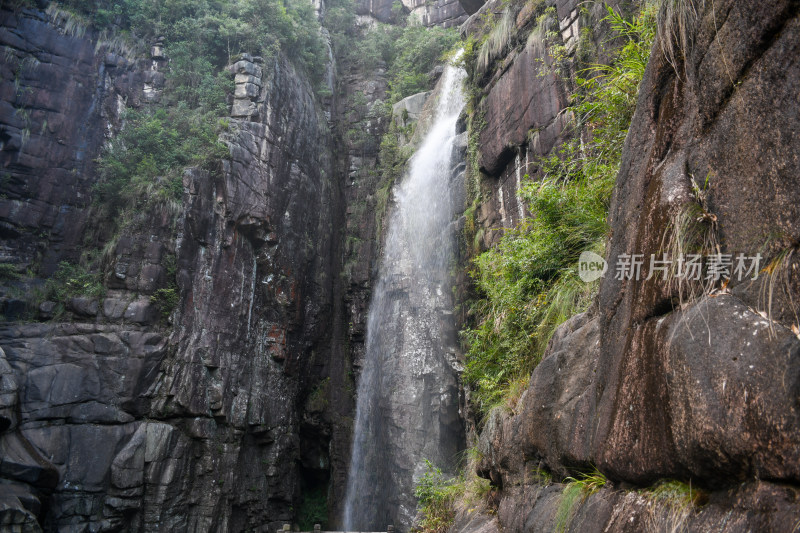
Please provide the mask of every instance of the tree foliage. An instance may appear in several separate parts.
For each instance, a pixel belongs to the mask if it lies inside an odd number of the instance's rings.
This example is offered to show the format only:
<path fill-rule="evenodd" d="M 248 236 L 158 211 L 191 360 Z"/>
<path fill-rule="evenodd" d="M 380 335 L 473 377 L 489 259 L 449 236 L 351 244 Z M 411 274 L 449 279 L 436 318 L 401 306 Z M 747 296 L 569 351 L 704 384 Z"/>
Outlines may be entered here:
<path fill-rule="evenodd" d="M 182 183 L 183 169 L 190 165 L 200 165 L 228 155 L 227 147 L 218 141 L 219 130 L 224 127 L 226 121 L 218 119 L 215 113 L 190 109 L 184 101 L 173 107 L 152 109 L 141 111 L 129 110 L 126 116 L 126 124 L 118 136 L 106 144 L 99 160 L 100 180 L 94 185 L 95 203 L 106 211 L 107 216 L 113 218 L 126 208 L 138 209 L 152 203 L 180 202 L 183 190 Z"/>
<path fill-rule="evenodd" d="M 298 67 L 307 72 L 315 82 L 322 78 L 327 58 L 327 52 L 313 5 L 308 0 L 62 0 L 63 5 L 90 18 L 95 27 L 129 33 L 135 38 L 150 42 L 163 37 L 170 58 L 177 48 L 195 58 L 206 60 L 217 70 L 238 53 L 246 52 L 270 58 L 283 51 Z"/>

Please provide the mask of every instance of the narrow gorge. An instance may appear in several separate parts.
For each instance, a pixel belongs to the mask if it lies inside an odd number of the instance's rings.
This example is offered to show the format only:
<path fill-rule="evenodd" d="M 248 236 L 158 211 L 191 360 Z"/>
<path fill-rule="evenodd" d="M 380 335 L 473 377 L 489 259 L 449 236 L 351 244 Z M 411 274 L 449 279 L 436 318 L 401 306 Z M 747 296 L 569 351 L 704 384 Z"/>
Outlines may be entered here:
<path fill-rule="evenodd" d="M 432 533 L 587 532 L 800 532 L 800 92 L 800 3 L 796 0 L 214 0 L 3 0 L 0 9 L 0 531 L 266 531 L 385 531 Z"/>

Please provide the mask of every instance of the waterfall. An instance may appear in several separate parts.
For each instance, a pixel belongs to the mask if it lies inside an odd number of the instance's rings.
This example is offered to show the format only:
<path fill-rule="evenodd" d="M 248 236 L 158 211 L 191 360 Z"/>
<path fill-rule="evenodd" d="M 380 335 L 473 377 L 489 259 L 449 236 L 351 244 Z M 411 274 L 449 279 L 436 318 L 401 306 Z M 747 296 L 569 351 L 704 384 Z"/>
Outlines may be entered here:
<path fill-rule="evenodd" d="M 462 86 L 465 73 L 459 68 L 447 66 L 439 83 L 435 114 L 429 131 L 410 161 L 408 172 L 394 190 L 395 203 L 387 217 L 385 245 L 370 305 L 367 324 L 366 353 L 358 385 L 354 436 L 344 513 L 344 529 L 351 531 L 383 531 L 389 523 L 404 531 L 411 525 L 416 509 L 414 482 L 426 471 L 425 459 L 447 471 L 452 471 L 456 455 L 464 446 L 463 426 L 459 412 L 459 392 L 457 372 L 454 368 L 456 339 L 449 268 L 454 252 L 454 206 L 451 182 L 456 121 L 463 106 Z"/>

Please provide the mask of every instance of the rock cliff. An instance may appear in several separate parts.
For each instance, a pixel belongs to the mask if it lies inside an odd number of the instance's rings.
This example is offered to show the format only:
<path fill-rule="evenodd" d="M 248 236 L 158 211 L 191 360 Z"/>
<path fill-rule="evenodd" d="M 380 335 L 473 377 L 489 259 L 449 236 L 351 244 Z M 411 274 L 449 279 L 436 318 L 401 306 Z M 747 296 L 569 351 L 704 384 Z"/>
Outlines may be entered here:
<path fill-rule="evenodd" d="M 750 2 L 696 2 L 661 11 L 660 26 L 676 28 L 678 50 L 656 43 L 642 83 L 610 209 L 611 236 L 606 258 L 610 268 L 592 308 L 559 327 L 515 410 L 495 410 L 480 434 L 478 472 L 497 488 L 492 501 L 497 515 L 460 514 L 455 531 L 689 531 L 790 531 L 796 527 L 798 508 L 798 339 L 792 303 L 798 296 L 796 257 L 798 168 L 786 155 L 797 151 L 797 116 L 789 114 L 798 72 L 794 52 L 800 42 L 797 2 Z M 531 58 L 543 49 L 531 42 L 502 63 L 485 85 L 487 121 L 480 134 L 483 187 L 493 202 L 483 206 L 483 225 L 509 227 L 517 217 L 513 205 L 519 171 L 536 176 L 527 154 L 547 155 L 563 133 L 564 90 L 555 79 L 532 75 Z M 676 217 L 700 202 L 714 222 L 710 253 L 764 255 L 758 280 L 733 281 L 720 290 L 689 292 L 658 277 L 640 282 L 615 277 L 613 268 L 624 253 L 660 254 L 677 230 Z M 683 513 L 646 497 L 642 489 L 664 479 L 680 479 L 706 492 L 705 504 Z M 589 472 L 595 467 L 610 480 L 603 489 L 579 498 L 564 521 L 566 485 L 548 482 Z M 560 22 L 568 21 L 575 4 L 555 1 Z M 516 105 L 511 96 L 536 105 Z"/>
<path fill-rule="evenodd" d="M 302 492 L 328 486 L 330 425 L 319 420 L 327 406 L 327 391 L 315 402 L 307 400 L 342 363 L 331 356 L 332 295 L 339 263 L 334 219 L 344 208 L 335 176 L 334 143 L 327 119 L 308 82 L 283 58 L 267 62 L 246 55 L 230 69 L 238 84 L 226 138 L 229 155 L 216 169 L 190 169 L 185 172 L 183 206 L 178 214 L 155 208 L 111 243 L 105 299 L 76 298 L 55 322 L 6 323 L 0 334 L 3 414 L 0 507 L 3 524 L 55 530 L 270 530 L 293 519 Z M 165 57 L 157 46 L 148 60 L 136 61 L 102 51 L 92 31 L 73 32 L 40 10 L 3 8 L 0 35 L 6 50 L 2 88 L 3 246 L 4 262 L 35 268 L 45 277 L 62 260 L 76 260 L 87 234 L 105 236 L 91 215 L 92 184 L 98 179 L 94 163 L 104 140 L 118 129 L 123 107 L 139 107 L 158 97 L 164 82 L 156 70 Z M 177 309 L 166 323 L 149 297 L 165 284 L 171 267 L 181 296 Z M 11 282 L 4 299 L 6 317 L 12 318 L 22 305 Z"/>
<path fill-rule="evenodd" d="M 391 23 L 401 14 L 408 14 L 416 22 L 425 26 L 435 26 L 450 27 L 457 26 L 466 20 L 467 14 L 462 4 L 457 0 L 436 0 L 432 2 L 417 0 L 405 0 L 398 2 L 387 0 L 359 0 L 357 4 L 357 14 L 382 23 Z"/>
<path fill-rule="evenodd" d="M 186 169 L 180 207 L 150 207 L 117 235 L 93 210 L 98 155 L 123 126 L 126 109 L 141 109 L 162 98 L 169 53 L 156 41 L 137 54 L 117 50 L 91 29 L 76 28 L 61 16 L 4 2 L 0 12 L 0 263 L 14 268 L 0 273 L 0 450 L 0 527 L 26 531 L 271 531 L 298 518 L 298 508 L 314 495 L 326 501 L 330 524 L 340 522 L 349 464 L 356 378 L 363 365 L 366 319 L 392 183 L 380 171 L 380 139 L 393 121 L 385 109 L 390 76 L 382 62 L 374 69 L 328 67 L 328 97 L 316 94 L 306 76 L 280 54 L 269 60 L 243 54 L 227 70 L 235 85 L 224 141 L 228 155 L 211 167 Z M 751 1 L 675 2 L 689 11 L 667 14 L 684 46 L 666 57 L 657 43 L 644 77 L 610 211 L 609 264 L 623 253 L 658 254 L 681 214 L 702 200 L 721 253 L 763 254 L 765 271 L 756 281 L 731 284 L 696 296 L 657 280 L 639 284 L 606 276 L 593 308 L 561 325 L 513 411 L 495 410 L 480 430 L 477 471 L 492 483 L 487 510 L 462 510 L 453 531 L 635 531 L 685 528 L 692 531 L 793 531 L 799 511 L 798 352 L 796 325 L 798 220 L 797 91 L 800 8 L 795 0 Z M 569 62 L 608 38 L 602 6 L 585 8 L 575 0 L 519 2 L 403 2 L 401 10 L 426 25 L 461 26 L 463 36 L 481 40 L 511 4 L 515 44 L 491 61 L 478 80 L 483 116 L 472 142 L 480 146 L 477 250 L 485 250 L 528 214 L 519 194 L 523 181 L 541 175 L 536 162 L 569 137 L 570 76 L 559 76 L 547 46 L 560 45 Z M 24 296 L 42 288 L 63 261 L 76 262 L 88 248 L 103 249 L 105 295 L 29 305 Z M 703 495 L 703 505 L 683 515 L 648 498 L 641 490 L 666 477 L 690 483 Z M 566 526 L 559 514 L 568 487 L 558 481 L 596 468 L 610 480 L 604 488 L 578 501 Z M 423 113 L 426 92 L 396 104 L 395 124 L 405 132 Z M 391 1 L 357 2 L 361 22 L 394 20 Z M 153 297 L 174 280 L 179 297 L 174 311 L 164 314 Z M 454 184 L 464 196 L 465 163 L 455 162 Z M 467 159 L 467 132 L 457 139 L 457 159 Z M 552 7 L 545 22 L 559 31 L 542 32 L 541 7 Z M 612 6 L 636 10 L 639 2 L 614 1 Z M 466 269 L 458 269 L 459 289 L 464 292 Z"/>

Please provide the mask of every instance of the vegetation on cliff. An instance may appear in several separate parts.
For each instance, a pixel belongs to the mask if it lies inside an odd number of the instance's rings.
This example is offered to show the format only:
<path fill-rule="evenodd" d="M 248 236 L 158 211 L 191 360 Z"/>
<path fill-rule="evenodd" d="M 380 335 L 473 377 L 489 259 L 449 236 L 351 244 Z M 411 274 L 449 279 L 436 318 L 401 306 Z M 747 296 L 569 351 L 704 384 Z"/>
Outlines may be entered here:
<path fill-rule="evenodd" d="M 169 61 L 159 69 L 165 80 L 157 98 L 122 112 L 119 132 L 107 141 L 96 161 L 98 178 L 92 189 L 92 228 L 87 232 L 79 264 L 69 264 L 63 273 L 86 272 L 101 279 L 121 234 L 135 232 L 154 212 L 167 213 L 174 221 L 180 210 L 183 193 L 183 171 L 188 166 L 214 167 L 219 160 L 228 157 L 228 149 L 218 138 L 228 127 L 229 99 L 234 89 L 232 77 L 223 69 L 242 52 L 261 55 L 267 63 L 281 54 L 286 55 L 319 89 L 328 59 L 327 47 L 313 4 L 298 0 L 228 0 L 220 2 L 177 0 L 168 2 L 88 0 L 65 0 L 50 3 L 46 13 L 63 34 L 76 37 L 93 36 L 98 52 L 125 56 L 130 63 L 149 56 L 151 44 L 159 43 Z M 154 297 L 164 315 L 175 306 L 177 296 L 173 274 Z M 41 302 L 52 297 L 62 307 L 64 290 L 38 290 L 27 293 L 28 305 L 35 316 Z M 80 287 L 80 276 L 71 276 L 58 286 Z M 19 0 L 18 7 L 36 7 L 34 2 Z"/>
<path fill-rule="evenodd" d="M 596 285 L 582 282 L 577 275 L 577 260 L 582 251 L 591 250 L 602 256 L 608 230 L 606 218 L 610 196 L 619 167 L 623 144 L 635 106 L 638 89 L 655 35 L 655 8 L 649 5 L 634 20 L 625 20 L 621 14 L 610 9 L 607 18 L 615 33 L 626 41 L 610 65 L 594 65 L 575 76 L 571 110 L 576 118 L 573 138 L 561 146 L 556 153 L 540 161 L 541 179 L 527 183 L 522 190 L 531 216 L 504 235 L 497 247 L 483 253 L 475 259 L 472 275 L 480 295 L 470 304 L 476 325 L 462 332 L 468 351 L 464 379 L 474 387 L 474 399 L 480 411 L 486 413 L 493 406 L 518 393 L 542 355 L 556 327 L 568 318 L 588 307 L 596 290 Z"/>
<path fill-rule="evenodd" d="M 281 52 L 316 80 L 322 77 L 328 57 L 312 3 L 299 0 L 224 0 L 218 1 L 172 0 L 164 2 L 154 2 L 143 0 L 61 0 L 60 5 L 82 18 L 100 32 L 107 32 L 129 40 L 135 46 L 140 42 L 149 43 L 162 38 L 171 59 L 184 64 L 177 68 L 184 74 L 199 80 L 210 73 L 209 66 L 219 68 L 241 51 L 270 58 Z M 185 70 L 186 63 L 191 63 L 192 70 Z"/>
<path fill-rule="evenodd" d="M 458 32 L 453 28 L 425 27 L 415 23 L 399 8 L 395 10 L 395 24 L 377 23 L 370 26 L 359 26 L 355 19 L 355 9 L 352 0 L 336 0 L 325 14 L 325 24 L 330 33 L 337 59 L 345 68 L 356 67 L 364 72 L 371 72 L 383 67 L 388 75 L 390 88 L 389 103 L 393 103 L 405 97 L 431 89 L 431 80 L 429 74 L 442 59 L 442 55 L 453 47 L 458 40 Z"/>

